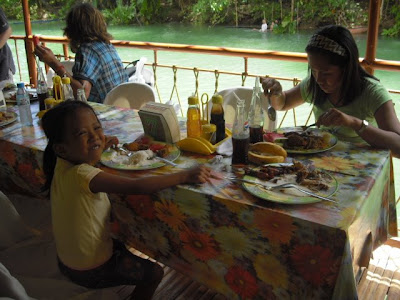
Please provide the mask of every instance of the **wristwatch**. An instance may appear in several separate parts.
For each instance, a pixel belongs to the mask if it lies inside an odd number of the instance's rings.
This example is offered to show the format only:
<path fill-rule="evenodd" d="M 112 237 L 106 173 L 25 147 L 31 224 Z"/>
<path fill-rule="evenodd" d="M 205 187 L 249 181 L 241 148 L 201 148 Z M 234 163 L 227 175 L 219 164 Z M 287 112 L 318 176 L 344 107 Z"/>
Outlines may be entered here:
<path fill-rule="evenodd" d="M 369 124 L 369 122 L 365 120 L 362 120 L 362 123 L 361 128 L 356 132 L 359 134 L 360 134 L 365 131 L 366 127 L 367 128 Z"/>

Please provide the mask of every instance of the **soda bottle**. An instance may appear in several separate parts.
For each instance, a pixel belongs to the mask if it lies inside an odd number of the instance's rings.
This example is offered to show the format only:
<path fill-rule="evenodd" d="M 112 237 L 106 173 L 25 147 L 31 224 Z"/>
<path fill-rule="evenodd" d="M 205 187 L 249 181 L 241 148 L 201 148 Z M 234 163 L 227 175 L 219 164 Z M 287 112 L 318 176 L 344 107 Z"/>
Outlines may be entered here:
<path fill-rule="evenodd" d="M 235 117 L 232 133 L 232 141 L 233 149 L 232 160 L 232 164 L 247 164 L 248 160 L 248 156 L 249 142 L 250 141 L 248 125 L 246 123 L 244 100 L 239 99 L 237 102 Z"/>
<path fill-rule="evenodd" d="M 250 107 L 249 116 L 250 138 L 250 143 L 255 143 L 263 141 L 263 134 L 264 118 L 262 105 L 261 100 L 261 90 L 259 84 L 259 77 L 256 77 L 255 85 L 253 88 L 252 98 Z"/>
<path fill-rule="evenodd" d="M 225 138 L 225 129 L 224 110 L 222 105 L 223 101 L 223 97 L 221 95 L 215 94 L 212 98 L 212 106 L 211 110 L 210 123 L 215 125 L 216 127 L 216 141 L 214 142 L 218 143 Z"/>
<path fill-rule="evenodd" d="M 83 101 L 83 102 L 87 102 L 85 91 L 83 88 L 79 88 L 81 89 L 77 89 L 77 96 L 76 100 Z"/>
<path fill-rule="evenodd" d="M 16 99 L 19 111 L 19 115 L 21 124 L 24 126 L 32 126 L 33 124 L 31 109 L 30 104 L 30 100 L 29 95 L 26 90 L 23 82 L 21 82 L 17 84 L 17 88 Z"/>
<path fill-rule="evenodd" d="M 199 104 L 198 98 L 194 95 L 193 95 L 188 98 L 188 102 L 189 106 L 187 112 L 187 137 L 200 137 L 202 132 L 201 131 L 201 118 Z"/>
<path fill-rule="evenodd" d="M 62 84 L 64 100 L 75 100 L 72 88 L 70 82 L 70 78 L 66 76 L 65 75 L 62 79 Z"/>
<path fill-rule="evenodd" d="M 48 89 L 47 84 L 43 71 L 42 67 L 39 67 L 38 69 L 37 88 L 37 92 L 39 103 L 39 110 L 45 110 L 45 100 L 48 96 Z"/>

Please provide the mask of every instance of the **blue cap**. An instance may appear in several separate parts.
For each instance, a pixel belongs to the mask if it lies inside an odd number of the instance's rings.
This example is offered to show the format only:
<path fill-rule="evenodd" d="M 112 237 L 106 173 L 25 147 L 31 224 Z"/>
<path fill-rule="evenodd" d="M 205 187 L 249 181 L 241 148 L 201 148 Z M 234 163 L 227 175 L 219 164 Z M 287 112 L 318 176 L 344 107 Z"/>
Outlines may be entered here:
<path fill-rule="evenodd" d="M 20 87 L 24 88 L 25 86 L 23 82 L 19 82 L 18 84 L 17 82 L 17 88 L 22 88 Z"/>

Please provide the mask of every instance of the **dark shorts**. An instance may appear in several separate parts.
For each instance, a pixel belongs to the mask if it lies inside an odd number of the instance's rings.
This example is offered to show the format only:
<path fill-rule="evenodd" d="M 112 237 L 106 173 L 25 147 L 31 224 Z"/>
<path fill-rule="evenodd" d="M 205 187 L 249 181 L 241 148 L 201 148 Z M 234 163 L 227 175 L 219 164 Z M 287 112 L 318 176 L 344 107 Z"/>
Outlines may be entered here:
<path fill-rule="evenodd" d="M 113 255 L 106 263 L 94 269 L 81 271 L 72 269 L 66 266 L 58 259 L 59 270 L 72 281 L 77 284 L 90 288 L 102 288 L 123 285 L 130 285 L 151 284 L 151 282 L 155 280 L 154 275 L 155 268 L 161 268 L 158 264 L 154 263 L 149 260 L 136 256 L 126 249 L 125 245 L 118 241 L 114 240 Z"/>

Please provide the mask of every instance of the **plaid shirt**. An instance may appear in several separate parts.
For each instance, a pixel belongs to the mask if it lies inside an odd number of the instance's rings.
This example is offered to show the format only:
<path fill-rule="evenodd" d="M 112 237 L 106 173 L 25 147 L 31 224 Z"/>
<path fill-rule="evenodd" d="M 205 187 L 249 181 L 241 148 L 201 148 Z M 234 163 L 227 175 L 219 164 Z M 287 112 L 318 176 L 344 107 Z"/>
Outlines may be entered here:
<path fill-rule="evenodd" d="M 121 60 L 114 46 L 113 45 L 99 42 L 82 44 L 77 51 L 73 68 L 73 72 L 74 78 L 90 81 L 92 86 L 88 101 L 97 102 L 102 103 L 110 90 L 120 84 L 128 81 L 128 76 L 124 68 Z"/>

